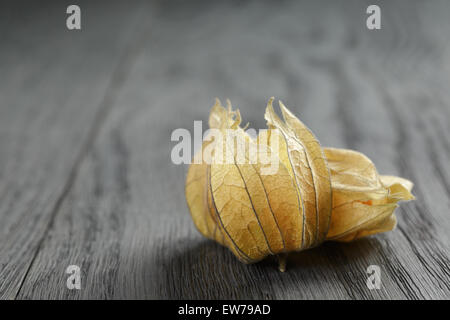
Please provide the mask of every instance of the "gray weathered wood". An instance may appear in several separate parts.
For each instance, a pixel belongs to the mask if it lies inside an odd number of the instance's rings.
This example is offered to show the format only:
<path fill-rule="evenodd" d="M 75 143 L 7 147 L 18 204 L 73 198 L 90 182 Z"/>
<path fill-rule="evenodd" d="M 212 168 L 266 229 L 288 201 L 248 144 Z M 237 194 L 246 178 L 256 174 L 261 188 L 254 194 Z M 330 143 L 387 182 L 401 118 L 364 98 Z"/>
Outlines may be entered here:
<path fill-rule="evenodd" d="M 1 36 L 0 65 L 0 131 L 0 288 L 0 298 L 15 298 L 23 281 L 62 202 L 73 183 L 79 165 L 107 109 L 111 104 L 110 97 L 120 79 L 114 74 L 124 47 L 129 47 L 129 39 L 136 25 L 135 19 L 140 14 L 138 6 L 126 12 L 123 4 L 112 4 L 111 14 L 104 14 L 102 5 L 92 5 L 83 17 L 85 30 L 69 32 L 65 26 L 66 6 L 62 3 L 18 3 L 2 4 L 0 24 Z"/>
<path fill-rule="evenodd" d="M 382 2 L 382 30 L 368 31 L 365 26 L 367 2 L 309 2 L 189 3 L 146 3 L 139 7 L 116 4 L 107 10 L 85 4 L 85 12 L 96 19 L 78 35 L 78 46 L 70 45 L 67 31 L 55 31 L 54 37 L 35 29 L 34 38 L 47 39 L 48 48 L 30 45 L 42 59 L 33 59 L 11 37 L 0 54 L 7 79 L 1 79 L 0 202 L 0 295 L 9 298 L 119 298 L 144 298 L 379 299 L 450 298 L 450 200 L 450 73 L 448 1 Z M 264 128 L 263 112 L 268 98 L 273 95 L 283 100 L 316 134 L 323 145 L 357 149 L 370 156 L 381 173 L 400 175 L 415 181 L 416 201 L 403 204 L 397 211 L 398 227 L 395 231 L 346 244 L 328 242 L 315 249 L 290 255 L 287 273 L 279 273 L 272 259 L 247 267 L 236 260 L 228 250 L 200 236 L 191 221 L 184 197 L 185 167 L 172 165 L 170 133 L 177 127 L 192 129 L 194 120 L 205 120 L 215 97 L 230 98 L 253 128 Z M 82 290 L 67 290 L 65 269 L 72 264 L 82 267 Z M 368 290 L 366 268 L 372 264 L 382 267 L 382 290 Z M 20 31 L 28 39 L 26 27 L 6 34 L 9 38 Z M 53 30 L 52 19 L 40 23 Z M 51 17 L 60 9 L 52 7 Z M 30 19 L 40 18 L 28 12 Z"/>

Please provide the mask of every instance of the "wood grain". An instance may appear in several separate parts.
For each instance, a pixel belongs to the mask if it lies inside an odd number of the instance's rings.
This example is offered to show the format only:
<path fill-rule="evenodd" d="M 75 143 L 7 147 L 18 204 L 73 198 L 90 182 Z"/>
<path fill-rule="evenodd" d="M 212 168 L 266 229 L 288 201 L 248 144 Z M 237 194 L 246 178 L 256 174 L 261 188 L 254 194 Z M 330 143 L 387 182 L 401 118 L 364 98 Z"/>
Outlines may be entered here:
<path fill-rule="evenodd" d="M 26 14 L 42 28 L 20 25 L 2 34 L 6 50 L 0 50 L 1 89 L 0 196 L 0 297 L 23 299 L 206 299 L 435 299 L 450 298 L 450 199 L 450 59 L 448 2 L 435 0 L 427 2 L 382 2 L 382 30 L 370 31 L 365 26 L 367 2 L 237 2 L 215 3 L 155 2 L 130 5 L 115 3 L 106 11 L 101 5 L 83 4 L 90 23 L 77 35 L 64 30 L 54 18 L 61 8 L 54 7 L 39 12 Z M 322 145 L 356 149 L 370 156 L 381 173 L 399 175 L 413 180 L 416 201 L 402 204 L 397 213 L 398 227 L 395 231 L 346 244 L 329 242 L 315 249 L 290 255 L 287 273 L 279 273 L 272 259 L 248 266 L 237 261 L 228 250 L 200 236 L 191 221 L 184 197 L 185 167 L 172 164 L 170 134 L 176 128 L 193 129 L 193 120 L 205 120 L 215 97 L 230 98 L 253 128 L 265 128 L 263 117 L 266 101 L 273 95 L 279 98 L 315 132 Z M 79 265 L 82 271 L 82 290 L 71 290 L 66 288 L 66 266 Z M 381 266 L 382 285 L 380 290 L 368 290 L 366 268 L 373 264 Z"/>
<path fill-rule="evenodd" d="M 113 5 L 113 14 L 102 16 L 102 7 L 94 4 L 84 15 L 86 31 L 69 32 L 65 26 L 65 4 L 42 3 L 38 5 L 30 3 L 14 4 L 1 11 L 6 17 L 1 19 L 2 47 L 0 54 L 2 79 L 0 87 L 1 105 L 0 127 L 1 132 L 0 183 L 0 298 L 15 298 L 53 221 L 73 183 L 84 154 L 90 147 L 93 137 L 110 103 L 110 97 L 120 79 L 115 72 L 123 46 L 127 46 L 128 37 L 138 15 L 139 6 L 124 15 L 123 6 Z M 121 23 L 119 17 L 125 17 L 125 21 Z"/>

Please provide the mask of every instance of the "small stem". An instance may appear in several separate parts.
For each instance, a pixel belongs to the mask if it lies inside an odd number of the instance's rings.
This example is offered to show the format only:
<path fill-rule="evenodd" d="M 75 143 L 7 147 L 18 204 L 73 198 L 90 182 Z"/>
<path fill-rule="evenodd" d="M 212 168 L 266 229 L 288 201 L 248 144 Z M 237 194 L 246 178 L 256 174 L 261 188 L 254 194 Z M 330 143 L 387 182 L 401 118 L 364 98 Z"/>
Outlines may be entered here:
<path fill-rule="evenodd" d="M 286 271 L 287 255 L 288 254 L 280 254 L 276 257 L 278 257 L 279 266 L 279 270 L 280 272 L 284 272 Z"/>

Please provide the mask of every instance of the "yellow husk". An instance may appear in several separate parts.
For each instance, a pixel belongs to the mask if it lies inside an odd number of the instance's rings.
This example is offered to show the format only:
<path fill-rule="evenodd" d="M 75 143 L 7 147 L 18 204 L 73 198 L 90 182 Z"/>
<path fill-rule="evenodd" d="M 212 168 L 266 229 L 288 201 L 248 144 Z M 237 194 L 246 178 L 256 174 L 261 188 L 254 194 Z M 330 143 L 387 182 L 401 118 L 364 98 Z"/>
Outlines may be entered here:
<path fill-rule="evenodd" d="M 240 126 L 241 118 L 238 110 L 233 111 L 229 102 L 226 110 L 217 99 L 210 113 L 209 126 L 225 136 L 230 131 L 247 143 L 244 155 L 246 162 L 235 161 L 239 155 L 233 150 L 231 163 L 219 163 L 218 156 L 221 152 L 225 155 L 228 141 L 224 142 L 216 139 L 213 134 L 207 137 L 194 159 L 200 159 L 203 153 L 203 162 L 193 161 L 188 170 L 185 192 L 187 201 L 194 223 L 201 234 L 229 248 L 238 259 L 245 263 L 257 262 L 269 255 L 278 255 L 280 259 L 280 270 L 284 271 L 285 253 L 304 250 L 318 245 L 327 240 L 350 241 L 363 237 L 391 230 L 397 225 L 394 213 L 398 201 L 415 199 L 411 192 L 413 184 L 408 180 L 399 177 L 379 175 L 370 159 L 358 152 L 344 149 L 322 148 L 312 132 L 280 102 L 280 106 L 284 121 L 277 116 L 273 109 L 271 97 L 265 115 L 268 125 L 268 134 L 252 139 Z M 276 163 L 279 170 L 269 173 L 263 172 L 265 164 L 258 162 L 252 163 L 249 158 L 248 148 L 257 146 L 260 152 L 267 152 Z M 207 150 L 212 151 L 205 156 Z"/>

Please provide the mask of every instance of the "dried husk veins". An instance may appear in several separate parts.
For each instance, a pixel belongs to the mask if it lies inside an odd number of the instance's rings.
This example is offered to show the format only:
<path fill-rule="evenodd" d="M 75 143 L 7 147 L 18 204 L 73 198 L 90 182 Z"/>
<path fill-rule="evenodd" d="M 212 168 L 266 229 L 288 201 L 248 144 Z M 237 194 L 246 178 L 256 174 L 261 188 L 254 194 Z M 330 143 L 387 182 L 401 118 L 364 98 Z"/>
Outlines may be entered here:
<path fill-rule="evenodd" d="M 307 232 L 308 237 L 305 238 L 302 248 L 308 248 L 319 244 L 324 241 L 327 234 L 330 222 L 331 210 L 331 186 L 330 175 L 322 149 L 318 141 L 308 128 L 299 120 L 280 102 L 280 106 L 283 114 L 284 122 L 275 114 L 272 104 L 274 98 L 270 98 L 265 115 L 269 128 L 279 130 L 272 133 L 280 135 L 279 143 L 280 149 L 279 155 L 284 154 L 285 164 L 291 167 L 290 171 L 293 179 L 296 181 L 297 190 L 300 196 L 304 210 L 304 215 L 305 219 L 304 228 Z"/>
<path fill-rule="evenodd" d="M 410 193 L 413 184 L 405 179 L 388 176 L 379 176 L 370 160 L 362 154 L 350 150 L 322 148 L 310 130 L 293 115 L 284 105 L 280 103 L 284 122 L 275 113 L 272 106 L 273 97 L 268 104 L 265 116 L 270 130 L 267 141 L 260 136 L 255 142 L 240 126 L 240 111 L 232 111 L 230 102 L 226 110 L 217 99 L 212 109 L 209 120 L 210 128 L 218 129 L 225 134 L 227 129 L 231 129 L 249 144 L 257 144 L 276 158 L 279 170 L 272 174 L 261 174 L 262 164 L 241 163 L 222 164 L 216 163 L 213 152 L 210 163 L 190 164 L 186 182 L 186 197 L 194 223 L 202 235 L 227 246 L 243 263 L 253 263 L 269 255 L 278 255 L 280 259 L 280 270 L 284 269 L 286 252 L 303 250 L 318 245 L 326 240 L 350 241 L 360 237 L 390 230 L 396 225 L 393 213 L 397 201 L 413 199 Z M 201 156 L 201 152 L 216 142 L 207 137 L 196 157 Z M 273 151 L 270 141 L 271 135 L 277 137 L 278 147 Z"/>

